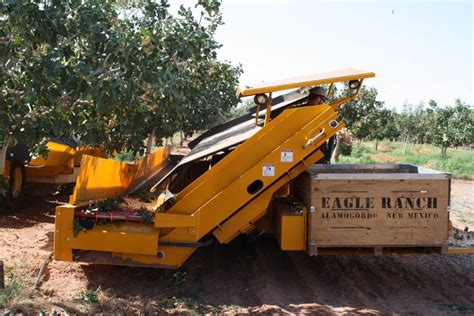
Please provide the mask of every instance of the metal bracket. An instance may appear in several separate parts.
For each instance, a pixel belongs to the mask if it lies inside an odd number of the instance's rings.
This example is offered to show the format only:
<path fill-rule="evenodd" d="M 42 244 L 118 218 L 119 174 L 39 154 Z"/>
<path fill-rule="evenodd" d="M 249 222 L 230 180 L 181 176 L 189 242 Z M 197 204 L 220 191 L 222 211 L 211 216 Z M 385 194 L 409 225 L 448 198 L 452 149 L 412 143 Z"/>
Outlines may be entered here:
<path fill-rule="evenodd" d="M 315 136 L 316 137 L 311 138 L 303 145 L 303 149 L 305 149 L 310 145 L 317 141 L 320 138 L 325 135 L 325 129 L 323 128 L 320 133 Z"/>

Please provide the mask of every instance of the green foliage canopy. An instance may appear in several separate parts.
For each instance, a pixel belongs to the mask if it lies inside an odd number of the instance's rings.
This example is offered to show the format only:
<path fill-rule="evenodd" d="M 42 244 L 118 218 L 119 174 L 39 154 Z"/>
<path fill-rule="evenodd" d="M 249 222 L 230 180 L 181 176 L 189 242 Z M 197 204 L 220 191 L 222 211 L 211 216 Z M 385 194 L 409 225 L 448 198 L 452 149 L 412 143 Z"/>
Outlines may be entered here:
<path fill-rule="evenodd" d="M 181 6 L 176 17 L 170 14 L 168 1 L 104 1 L 96 0 L 42 1 L 8 0 L 0 3 L 0 142 L 4 142 L 7 134 L 13 143 L 22 142 L 37 150 L 51 137 L 74 136 L 89 145 L 105 144 L 109 150 L 126 150 L 140 151 L 144 148 L 143 139 L 153 130 L 160 137 L 170 136 L 180 130 L 187 132 L 207 128 L 238 103 L 234 93 L 242 67 L 218 60 L 216 51 L 221 46 L 215 39 L 215 31 L 223 23 L 219 0 L 199 0 L 194 9 Z"/>
<path fill-rule="evenodd" d="M 400 128 L 397 121 L 397 113 L 388 109 L 383 108 L 376 111 L 371 115 L 370 119 L 372 120 L 373 128 L 370 137 L 377 140 L 388 139 L 394 139 L 398 137 L 400 133 Z"/>
<path fill-rule="evenodd" d="M 468 106 L 457 99 L 454 106 L 439 107 L 434 101 L 429 102 L 433 112 L 432 123 L 430 133 L 433 144 L 441 148 L 443 155 L 446 155 L 447 148 L 451 146 L 460 146 L 474 143 L 474 121 L 472 115 L 472 111 L 469 106 Z"/>
<path fill-rule="evenodd" d="M 377 88 L 363 86 L 358 97 L 342 106 L 341 115 L 348 128 L 355 138 L 376 140 L 389 139 L 400 139 L 407 143 L 428 143 L 440 147 L 443 155 L 446 155 L 447 148 L 451 146 L 462 146 L 474 144 L 474 111 L 471 106 L 456 99 L 453 106 L 440 107 L 434 100 L 429 101 L 427 108 L 422 102 L 416 107 L 406 104 L 400 113 L 384 108 L 384 102 L 379 100 Z M 352 93 L 346 85 L 340 92 L 336 91 L 334 96 L 338 98 L 347 96 Z"/>
<path fill-rule="evenodd" d="M 433 114 L 433 110 L 431 107 L 425 108 L 423 103 L 421 103 L 415 107 L 409 104 L 405 104 L 401 113 L 396 116 L 401 137 L 405 142 L 416 143 L 427 143 L 431 142 L 431 134 L 430 136 Z M 430 103 L 434 101 L 430 101 Z"/>
<path fill-rule="evenodd" d="M 384 103 L 377 99 L 378 92 L 376 88 L 363 86 L 360 91 L 358 97 L 346 103 L 342 106 L 341 115 L 342 118 L 348 128 L 357 139 L 371 138 L 377 131 L 378 126 L 376 123 L 380 111 L 384 105 Z M 345 97 L 353 94 L 353 90 L 352 92 L 346 84 L 345 84 L 338 97 Z"/>

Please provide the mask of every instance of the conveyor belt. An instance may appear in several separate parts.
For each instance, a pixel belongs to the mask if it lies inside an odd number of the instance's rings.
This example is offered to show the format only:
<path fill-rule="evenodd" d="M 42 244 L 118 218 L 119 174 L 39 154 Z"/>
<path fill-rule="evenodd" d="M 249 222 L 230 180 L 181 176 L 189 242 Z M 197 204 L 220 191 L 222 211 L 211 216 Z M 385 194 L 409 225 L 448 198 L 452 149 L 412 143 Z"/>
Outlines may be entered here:
<path fill-rule="evenodd" d="M 157 187 L 170 176 L 178 171 L 185 166 L 190 163 L 219 152 L 227 150 L 240 144 L 256 133 L 262 127 L 255 124 L 256 106 L 250 110 L 251 112 L 245 115 L 230 121 L 214 127 L 207 131 L 190 143 L 191 151 L 167 174 L 159 182 L 155 184 L 155 188 Z M 275 98 L 274 97 L 271 115 L 272 118 L 276 117 L 286 108 L 304 99 L 308 95 L 297 90 Z M 265 114 L 265 110 L 261 110 L 258 115 L 262 118 Z"/>

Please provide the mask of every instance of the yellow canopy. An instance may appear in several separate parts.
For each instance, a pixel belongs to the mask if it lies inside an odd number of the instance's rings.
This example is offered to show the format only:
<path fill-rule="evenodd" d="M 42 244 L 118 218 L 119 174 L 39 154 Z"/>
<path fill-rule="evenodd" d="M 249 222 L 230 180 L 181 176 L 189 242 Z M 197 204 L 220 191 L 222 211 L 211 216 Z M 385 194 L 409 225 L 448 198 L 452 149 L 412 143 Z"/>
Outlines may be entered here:
<path fill-rule="evenodd" d="M 237 91 L 237 96 L 242 97 L 254 95 L 262 93 L 266 93 L 290 89 L 333 83 L 375 77 L 375 73 L 358 69 L 348 68 L 339 70 L 314 74 L 310 75 L 297 77 L 281 80 L 269 82 L 266 82 L 252 86 L 239 87 Z"/>

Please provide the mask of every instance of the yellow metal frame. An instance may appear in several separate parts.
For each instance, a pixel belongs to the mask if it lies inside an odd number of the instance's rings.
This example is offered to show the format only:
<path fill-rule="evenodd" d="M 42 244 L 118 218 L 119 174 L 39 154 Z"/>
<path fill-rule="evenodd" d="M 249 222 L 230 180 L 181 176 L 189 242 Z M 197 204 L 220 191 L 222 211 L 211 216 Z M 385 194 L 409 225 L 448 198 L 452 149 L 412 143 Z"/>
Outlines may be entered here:
<path fill-rule="evenodd" d="M 331 103 L 332 107 L 337 110 L 341 104 L 348 102 L 358 96 L 363 83 L 364 78 L 370 78 L 375 76 L 375 73 L 354 69 L 345 69 L 326 73 L 315 74 L 308 76 L 301 77 L 261 84 L 254 87 L 239 88 L 237 92 L 238 97 L 250 96 L 254 94 L 262 94 L 267 93 L 269 94 L 266 106 L 264 125 L 268 124 L 271 118 L 272 96 L 272 92 L 286 90 L 288 89 L 312 86 L 324 84 L 329 84 L 328 93 L 327 92 L 328 97 L 331 97 L 333 90 L 334 84 L 338 82 L 356 80 L 360 81 L 359 87 L 355 90 L 353 94 L 349 96 Z M 259 121 L 260 104 L 257 104 L 256 109 L 256 120 L 255 124 L 258 125 Z"/>
<path fill-rule="evenodd" d="M 300 88 L 318 85 L 329 84 L 340 82 L 347 82 L 353 80 L 357 80 L 375 77 L 375 73 L 357 69 L 348 68 L 340 70 L 322 73 L 313 74 L 311 75 L 270 82 L 259 84 L 253 86 L 241 87 L 237 90 L 237 97 L 244 97 L 258 94 L 267 93 Z"/>
<path fill-rule="evenodd" d="M 272 99 L 272 94 L 270 91 L 269 96 L 267 102 L 266 109 L 264 125 L 268 124 L 268 123 L 270 120 L 271 115 Z"/>
<path fill-rule="evenodd" d="M 349 96 L 333 102 L 330 104 L 335 110 L 339 109 L 339 107 L 340 105 L 352 100 L 353 99 L 357 97 L 360 92 L 363 83 L 363 79 L 360 79 L 360 83 L 359 87 L 355 90 L 353 94 Z"/>
<path fill-rule="evenodd" d="M 73 255 L 72 250 L 77 249 L 108 252 L 117 252 L 127 254 L 135 254 L 156 255 L 158 242 L 158 230 L 148 225 L 141 225 L 137 223 L 127 223 L 98 225 L 92 230 L 86 232 L 82 232 L 74 237 L 74 214 L 75 210 L 81 208 L 76 206 L 67 205 L 57 207 L 55 221 L 55 233 L 54 246 L 55 258 L 58 260 L 73 261 Z"/>
<path fill-rule="evenodd" d="M 448 248 L 448 254 L 464 255 L 467 254 L 474 254 L 474 248 Z"/>
<path fill-rule="evenodd" d="M 94 200 L 102 199 L 126 194 L 136 185 L 143 181 L 149 175 L 164 167 L 168 159 L 171 149 L 170 145 L 165 147 L 157 149 L 154 153 L 141 158 L 132 163 L 120 162 L 103 158 L 85 155 L 82 157 L 81 168 L 73 194 L 70 199 L 70 204 L 75 205 L 86 204 Z"/>

